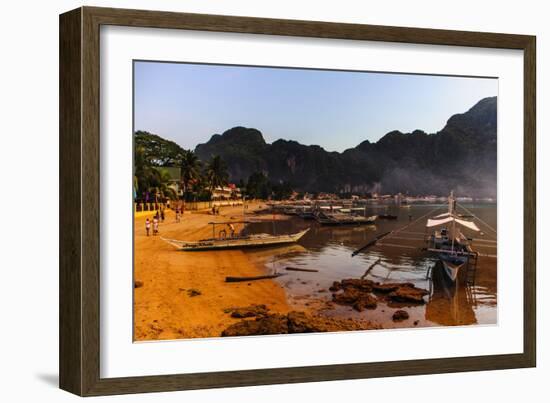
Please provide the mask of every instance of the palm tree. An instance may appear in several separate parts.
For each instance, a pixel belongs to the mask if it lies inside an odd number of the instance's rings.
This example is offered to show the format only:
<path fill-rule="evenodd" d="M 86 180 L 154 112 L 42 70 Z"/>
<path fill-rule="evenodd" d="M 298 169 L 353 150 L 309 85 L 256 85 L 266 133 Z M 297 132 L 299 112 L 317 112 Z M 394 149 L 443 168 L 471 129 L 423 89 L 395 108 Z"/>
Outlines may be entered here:
<path fill-rule="evenodd" d="M 184 152 L 180 162 L 181 182 L 184 195 L 184 200 L 188 193 L 190 184 L 198 179 L 200 175 L 200 171 L 201 163 L 196 155 L 193 151 L 189 150 L 184 150 Z"/>
<path fill-rule="evenodd" d="M 210 186 L 210 192 L 213 193 L 213 190 L 217 187 L 221 187 L 225 186 L 228 182 L 228 176 L 227 167 L 225 163 L 219 155 L 212 158 L 209 163 L 207 167 L 206 174 L 207 179 Z"/>
<path fill-rule="evenodd" d="M 137 198 L 144 193 L 150 191 L 150 187 L 155 187 L 158 180 L 158 173 L 155 168 L 151 166 L 151 163 L 146 156 L 143 147 L 136 147 L 134 158 L 134 192 Z"/>
<path fill-rule="evenodd" d="M 210 188 L 207 179 L 202 172 L 197 179 L 193 182 L 192 187 L 193 191 L 194 201 L 206 201 L 210 200 Z"/>
<path fill-rule="evenodd" d="M 167 182 L 165 182 L 167 178 L 164 174 L 166 174 L 156 167 L 151 167 L 148 171 L 148 175 L 144 178 L 145 180 L 144 185 L 144 189 L 152 195 L 153 195 L 155 203 L 159 201 L 158 196 L 162 199 L 165 195 L 163 191 L 167 186 Z"/>
<path fill-rule="evenodd" d="M 176 193 L 174 189 L 170 187 L 171 176 L 166 170 L 155 169 L 156 173 L 157 173 L 158 185 L 155 190 L 160 194 L 162 198 L 176 199 L 177 197 Z"/>

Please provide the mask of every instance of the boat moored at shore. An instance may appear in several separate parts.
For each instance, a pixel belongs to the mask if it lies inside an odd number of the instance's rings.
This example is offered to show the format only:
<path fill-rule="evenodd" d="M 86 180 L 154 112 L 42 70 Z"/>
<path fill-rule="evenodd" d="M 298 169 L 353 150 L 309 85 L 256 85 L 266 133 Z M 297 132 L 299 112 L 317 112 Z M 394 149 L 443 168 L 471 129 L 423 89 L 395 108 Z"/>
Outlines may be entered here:
<path fill-rule="evenodd" d="M 213 238 L 196 241 L 185 241 L 162 238 L 166 242 L 183 251 L 225 250 L 228 249 L 238 249 L 258 247 L 265 247 L 296 243 L 309 231 L 309 228 L 299 232 L 291 234 L 274 235 L 268 234 L 235 235 L 233 231 L 233 225 L 240 222 L 220 222 L 218 223 L 209 223 L 213 229 Z M 216 238 L 215 233 L 215 225 L 227 226 L 232 230 L 228 237 L 226 230 L 222 229 Z"/>

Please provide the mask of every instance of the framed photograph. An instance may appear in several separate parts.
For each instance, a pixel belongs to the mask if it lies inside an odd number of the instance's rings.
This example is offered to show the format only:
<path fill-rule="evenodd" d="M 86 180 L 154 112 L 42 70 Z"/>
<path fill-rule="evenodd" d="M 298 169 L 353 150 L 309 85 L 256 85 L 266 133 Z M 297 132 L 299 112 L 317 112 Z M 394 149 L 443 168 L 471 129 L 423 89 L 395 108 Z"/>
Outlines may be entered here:
<path fill-rule="evenodd" d="M 535 36 L 84 7 L 60 15 L 60 387 L 83 396 L 532 367 L 536 364 L 535 225 Z"/>

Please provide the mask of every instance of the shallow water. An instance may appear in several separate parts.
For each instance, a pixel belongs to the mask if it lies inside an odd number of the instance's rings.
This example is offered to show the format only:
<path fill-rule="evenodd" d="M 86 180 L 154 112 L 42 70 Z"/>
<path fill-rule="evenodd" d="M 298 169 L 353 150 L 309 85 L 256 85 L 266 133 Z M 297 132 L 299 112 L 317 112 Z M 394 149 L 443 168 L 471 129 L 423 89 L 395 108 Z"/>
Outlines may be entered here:
<path fill-rule="evenodd" d="M 495 324 L 497 319 L 497 282 L 496 235 L 486 225 L 476 221 L 482 232 L 476 234 L 463 231 L 466 235 L 474 238 L 473 249 L 492 257 L 479 257 L 474 284 L 467 285 L 464 272 L 455 285 L 449 285 L 442 276 L 437 258 L 423 251 L 426 219 L 446 211 L 446 206 L 419 204 L 405 207 L 391 205 L 367 206 L 366 215 L 381 214 L 391 214 L 399 216 L 397 220 L 377 220 L 376 225 L 364 226 L 322 226 L 312 220 L 306 220 L 293 216 L 287 220 L 249 224 L 245 230 L 250 233 L 293 233 L 309 227 L 310 231 L 295 245 L 276 248 L 252 250 L 247 253 L 250 258 L 264 265 L 268 273 L 277 272 L 286 274 L 276 279 L 285 287 L 290 305 L 296 309 L 315 309 L 323 315 L 342 318 L 351 317 L 371 320 L 385 328 L 398 327 L 485 324 Z M 381 302 L 376 310 L 357 312 L 350 307 L 337 305 L 327 306 L 332 297 L 328 289 L 334 281 L 339 281 L 345 278 L 359 278 L 379 259 L 379 263 L 373 266 L 365 278 L 381 282 L 410 282 L 431 292 L 426 298 L 427 304 L 419 306 Z M 466 208 L 496 230 L 496 204 L 465 204 Z M 408 227 L 384 239 L 377 245 L 353 257 L 351 253 L 371 240 L 378 234 L 401 228 Z M 398 307 L 409 311 L 410 319 L 403 322 L 393 323 L 392 314 Z M 315 269 L 319 272 L 306 272 L 286 271 L 286 267 Z"/>

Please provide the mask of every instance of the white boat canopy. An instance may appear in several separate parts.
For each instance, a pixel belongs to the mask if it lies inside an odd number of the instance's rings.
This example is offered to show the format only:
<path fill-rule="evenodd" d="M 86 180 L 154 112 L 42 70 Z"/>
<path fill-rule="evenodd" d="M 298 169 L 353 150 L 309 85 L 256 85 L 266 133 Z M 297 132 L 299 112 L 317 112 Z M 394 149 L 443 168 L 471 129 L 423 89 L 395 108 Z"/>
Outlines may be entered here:
<path fill-rule="evenodd" d="M 461 225 L 474 231 L 479 232 L 480 230 L 474 222 L 464 220 L 452 217 L 448 214 L 443 214 L 436 217 L 446 216 L 446 218 L 436 219 L 428 219 L 426 227 L 433 227 L 445 224 L 453 221 Z"/>

